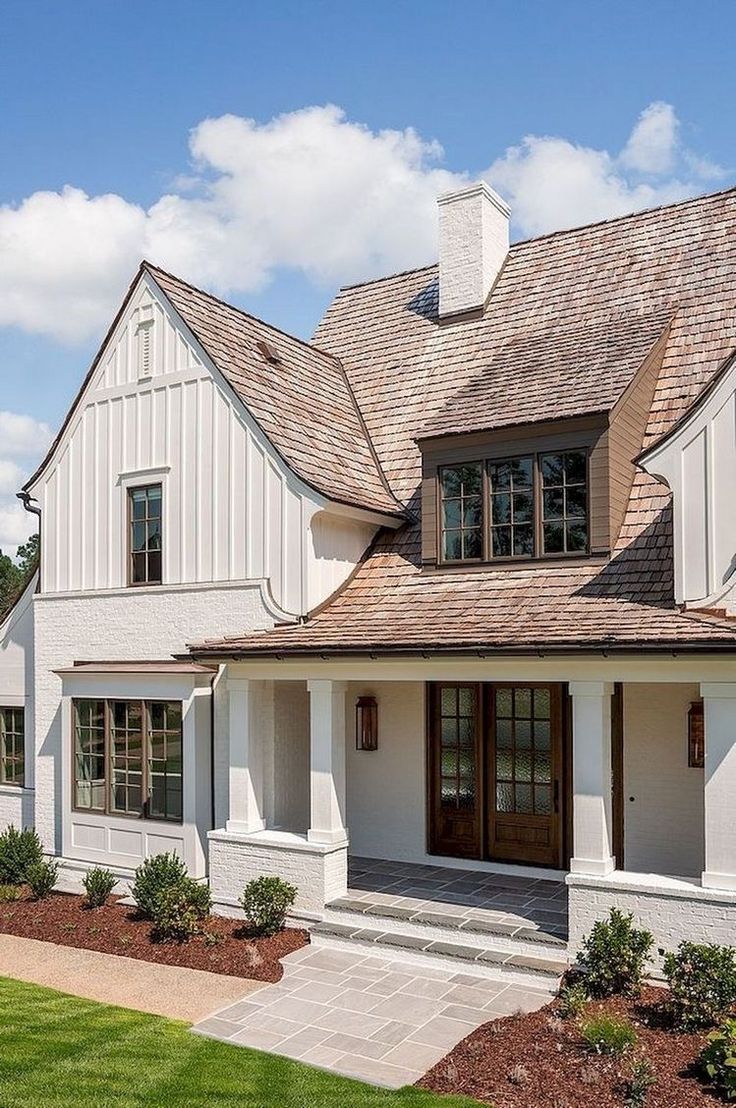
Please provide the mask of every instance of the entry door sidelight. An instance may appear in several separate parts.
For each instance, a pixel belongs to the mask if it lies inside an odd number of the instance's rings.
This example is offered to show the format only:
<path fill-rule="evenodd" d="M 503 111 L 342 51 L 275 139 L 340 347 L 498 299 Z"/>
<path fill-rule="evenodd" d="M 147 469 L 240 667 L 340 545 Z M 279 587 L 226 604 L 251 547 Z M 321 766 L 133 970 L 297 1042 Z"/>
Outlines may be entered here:
<path fill-rule="evenodd" d="M 505 861 L 557 866 L 562 864 L 562 821 L 560 809 L 563 801 L 562 777 L 562 701 L 560 685 L 496 685 L 487 687 L 486 738 L 488 785 L 488 815 L 487 850 L 490 857 Z"/>
<path fill-rule="evenodd" d="M 431 685 L 429 702 L 430 714 L 429 774 L 430 788 L 430 848 L 432 853 L 458 857 L 479 858 L 481 848 L 481 775 L 479 771 L 481 700 L 480 686 L 475 684 L 459 685 Z"/>

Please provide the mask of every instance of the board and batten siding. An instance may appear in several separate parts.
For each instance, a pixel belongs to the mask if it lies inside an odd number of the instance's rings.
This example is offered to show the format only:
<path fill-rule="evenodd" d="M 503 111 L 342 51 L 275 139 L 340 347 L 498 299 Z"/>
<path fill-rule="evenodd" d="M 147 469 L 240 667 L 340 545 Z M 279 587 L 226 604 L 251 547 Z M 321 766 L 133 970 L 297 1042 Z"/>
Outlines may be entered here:
<path fill-rule="evenodd" d="M 268 580 L 273 599 L 283 611 L 297 615 L 306 612 L 343 581 L 376 529 L 357 524 L 360 541 L 346 540 L 344 519 L 334 519 L 335 549 L 325 540 L 330 526 L 324 502 L 291 472 L 192 338 L 144 275 L 50 461 L 32 490 L 42 508 L 44 529 L 42 587 L 45 593 L 92 592 L 123 588 L 128 584 L 128 489 L 159 482 L 163 488 L 163 573 L 165 585 L 255 580 Z M 318 510 L 323 517 L 316 545 L 310 535 L 311 519 Z"/>
<path fill-rule="evenodd" d="M 736 513 L 734 509 L 734 489 L 736 482 L 736 361 L 732 361 L 672 433 L 646 453 L 640 462 L 645 470 L 668 485 L 673 494 L 675 573 L 675 595 L 677 602 L 717 607 L 736 614 Z"/>

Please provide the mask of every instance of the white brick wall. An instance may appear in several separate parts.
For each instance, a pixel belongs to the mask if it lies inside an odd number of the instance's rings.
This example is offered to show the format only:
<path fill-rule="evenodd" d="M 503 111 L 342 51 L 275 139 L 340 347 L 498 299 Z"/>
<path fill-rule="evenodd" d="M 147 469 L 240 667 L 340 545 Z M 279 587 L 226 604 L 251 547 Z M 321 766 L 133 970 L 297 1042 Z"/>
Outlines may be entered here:
<path fill-rule="evenodd" d="M 243 836 L 215 830 L 209 836 L 210 870 L 210 885 L 215 903 L 231 906 L 238 902 L 245 886 L 250 880 L 262 876 L 277 876 L 294 885 L 299 890 L 295 910 L 310 913 L 319 913 L 327 902 L 345 894 L 347 887 L 347 844 L 327 847 L 302 841 L 298 843 L 279 843 L 275 834 L 266 832 L 259 835 Z"/>
<path fill-rule="evenodd" d="M 569 948 L 572 955 L 580 948 L 581 941 L 596 921 L 605 918 L 613 907 L 633 913 L 636 923 L 654 934 L 655 946 L 673 951 L 682 940 L 723 944 L 736 946 L 736 894 L 716 892 L 697 887 L 676 889 L 674 881 L 669 888 L 627 883 L 626 878 L 596 880 L 576 875 L 568 875 L 570 925 Z"/>
<path fill-rule="evenodd" d="M 162 659 L 184 652 L 188 643 L 209 637 L 219 637 L 272 626 L 274 622 L 264 607 L 258 583 L 236 587 L 202 587 L 124 591 L 93 595 L 38 596 L 34 600 L 36 677 L 35 684 L 36 826 L 48 852 L 58 853 L 61 848 L 61 679 L 52 671 L 72 664 L 75 660 Z M 221 770 L 223 762 L 222 735 L 227 742 L 227 731 L 220 728 L 216 767 Z"/>
<path fill-rule="evenodd" d="M 28 789 L 21 789 L 9 786 L 0 786 L 0 831 L 4 830 L 8 825 L 12 824 L 18 828 L 33 825 L 33 791 Z"/>

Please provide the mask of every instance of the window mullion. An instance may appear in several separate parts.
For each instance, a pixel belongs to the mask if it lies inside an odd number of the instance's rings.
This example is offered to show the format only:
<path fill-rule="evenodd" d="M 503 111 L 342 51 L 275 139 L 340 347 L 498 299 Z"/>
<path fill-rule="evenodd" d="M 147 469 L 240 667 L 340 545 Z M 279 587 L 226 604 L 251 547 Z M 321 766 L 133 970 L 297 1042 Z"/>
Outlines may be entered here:
<path fill-rule="evenodd" d="M 105 812 L 106 816 L 112 814 L 114 808 L 112 799 L 113 779 L 113 761 L 111 715 L 111 702 L 105 699 L 103 713 L 104 735 Z M 93 755 L 91 753 L 92 747 L 90 740 L 90 769 Z"/>
<path fill-rule="evenodd" d="M 141 786 L 142 790 L 141 803 L 141 818 L 147 818 L 150 798 L 149 787 L 149 747 L 150 743 L 149 724 L 149 704 L 144 699 L 141 703 L 142 734 L 141 741 L 142 762 L 141 773 Z"/>
<path fill-rule="evenodd" d="M 533 489 L 534 553 L 535 557 L 540 557 L 543 552 L 543 500 L 541 476 L 540 454 L 533 454 Z"/>

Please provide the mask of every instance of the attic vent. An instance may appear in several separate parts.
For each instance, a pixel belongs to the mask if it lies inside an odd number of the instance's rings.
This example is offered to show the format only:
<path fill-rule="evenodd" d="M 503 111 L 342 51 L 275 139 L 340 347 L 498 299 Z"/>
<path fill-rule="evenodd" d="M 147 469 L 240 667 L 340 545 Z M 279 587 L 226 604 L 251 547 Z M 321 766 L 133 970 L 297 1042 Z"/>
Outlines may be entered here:
<path fill-rule="evenodd" d="M 136 332 L 137 342 L 137 366 L 139 378 L 149 377 L 153 371 L 153 330 L 154 322 L 152 305 L 141 307 L 138 325 Z"/>
<path fill-rule="evenodd" d="M 280 365 L 282 361 L 281 357 L 276 347 L 265 341 L 260 340 L 255 344 L 267 362 L 273 365 Z"/>

